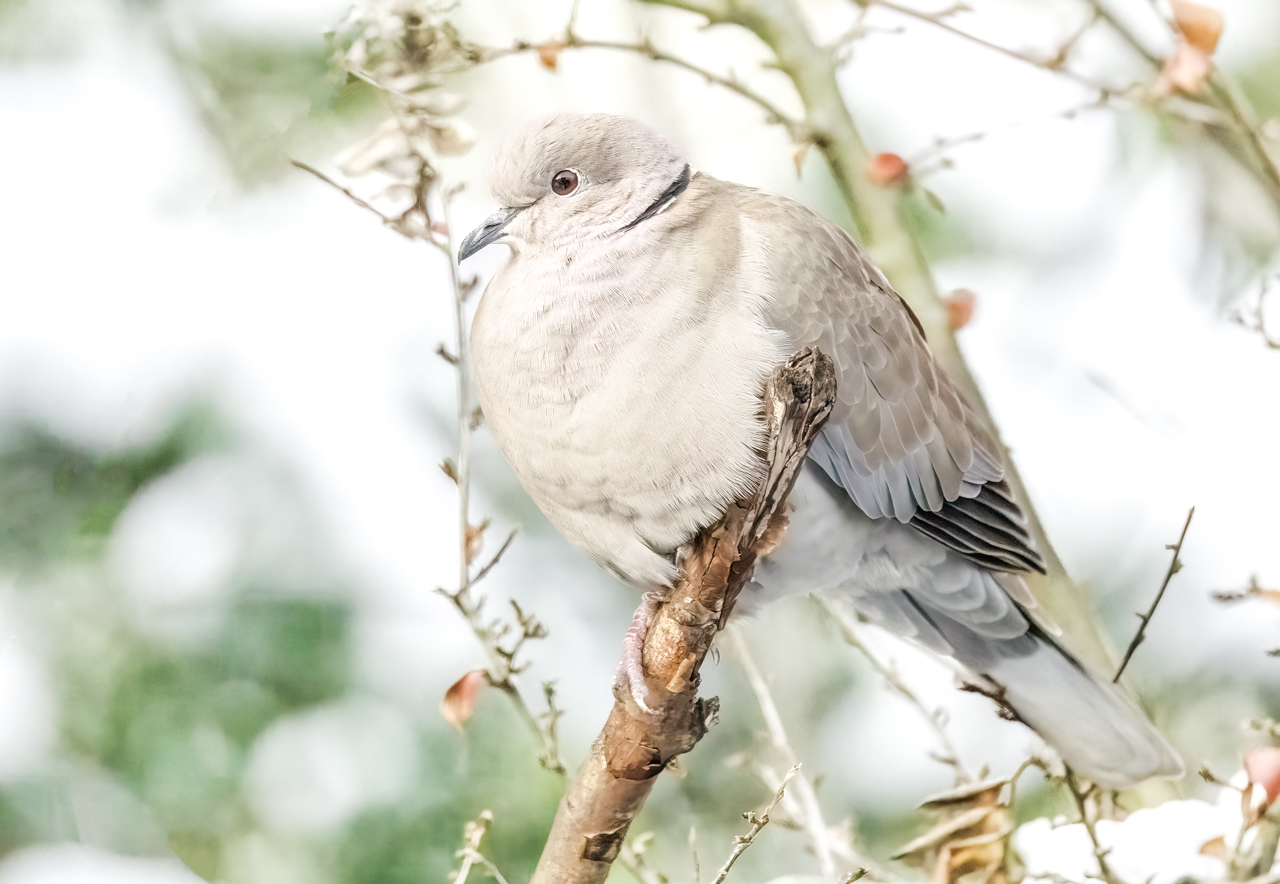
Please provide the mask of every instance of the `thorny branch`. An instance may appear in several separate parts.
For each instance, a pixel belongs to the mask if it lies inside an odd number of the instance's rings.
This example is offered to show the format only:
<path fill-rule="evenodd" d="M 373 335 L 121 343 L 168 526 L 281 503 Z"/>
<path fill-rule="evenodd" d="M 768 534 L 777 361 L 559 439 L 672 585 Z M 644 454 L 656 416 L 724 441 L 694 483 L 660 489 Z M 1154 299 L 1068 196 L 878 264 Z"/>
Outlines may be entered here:
<path fill-rule="evenodd" d="M 735 862 L 753 842 L 770 820 L 770 815 L 783 797 L 787 784 L 799 773 L 801 766 L 798 762 L 786 774 L 769 804 L 762 814 L 757 815 L 753 811 L 742 814 L 752 825 L 746 836 L 736 836 L 733 851 L 711 884 L 723 884 Z"/>
<path fill-rule="evenodd" d="M 1137 648 L 1145 640 L 1145 631 L 1172 578 L 1184 566 L 1179 556 L 1195 510 L 1194 506 L 1190 509 L 1177 543 L 1165 547 L 1173 553 L 1170 564 L 1155 598 L 1145 614 L 1139 613 L 1140 625 L 1129 645 L 1113 678 L 1113 683 L 1117 683 Z"/>
<path fill-rule="evenodd" d="M 940 708 L 929 708 L 918 695 L 900 676 L 893 664 L 881 660 L 868 646 L 862 638 L 860 626 L 846 605 L 839 600 L 825 596 L 814 596 L 816 600 L 837 625 L 844 641 L 861 652 L 876 671 L 884 678 L 887 685 L 907 700 L 920 714 L 934 733 L 941 750 L 930 754 L 935 760 L 952 768 L 955 772 L 958 783 L 972 782 L 976 779 L 965 767 L 948 735 L 945 725 L 945 711 Z"/>

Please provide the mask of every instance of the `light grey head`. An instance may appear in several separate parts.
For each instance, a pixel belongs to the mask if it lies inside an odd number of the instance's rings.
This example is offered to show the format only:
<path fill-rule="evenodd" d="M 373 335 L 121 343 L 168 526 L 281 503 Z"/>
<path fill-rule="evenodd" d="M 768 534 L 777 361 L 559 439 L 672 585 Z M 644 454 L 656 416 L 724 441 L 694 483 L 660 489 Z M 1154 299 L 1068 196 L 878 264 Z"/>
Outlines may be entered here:
<path fill-rule="evenodd" d="M 633 118 L 605 114 L 563 114 L 531 121 L 508 136 L 494 156 L 489 178 L 491 193 L 502 207 L 463 240 L 459 250 L 459 261 L 500 239 L 517 251 L 524 245 L 539 247 L 568 245 L 629 230 L 661 211 L 687 187 L 690 175 L 688 164 L 679 149 L 663 136 Z"/>

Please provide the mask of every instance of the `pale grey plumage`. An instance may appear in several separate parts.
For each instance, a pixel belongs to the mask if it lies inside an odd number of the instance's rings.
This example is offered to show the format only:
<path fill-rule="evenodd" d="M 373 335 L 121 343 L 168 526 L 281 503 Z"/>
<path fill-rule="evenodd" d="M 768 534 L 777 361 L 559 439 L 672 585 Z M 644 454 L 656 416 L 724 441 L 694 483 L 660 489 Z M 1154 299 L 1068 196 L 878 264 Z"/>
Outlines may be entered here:
<path fill-rule="evenodd" d="M 1036 604 L 1017 572 L 1044 569 L 1005 482 L 998 448 L 934 360 L 909 309 L 843 230 L 793 201 L 690 172 L 673 144 L 636 121 L 605 115 L 576 115 L 537 120 L 510 137 L 495 157 L 490 186 L 504 208 L 463 244 L 464 254 L 499 239 L 513 256 L 486 288 L 471 332 L 477 389 L 490 427 L 525 488 L 566 537 L 587 555 L 643 588 L 665 585 L 673 578 L 675 551 L 760 479 L 760 396 L 765 376 L 775 364 L 803 346 L 816 346 L 836 361 L 839 400 L 791 500 L 796 508 L 787 541 L 757 568 L 758 595 L 837 590 L 880 624 L 1001 682 L 1019 712 L 1085 774 L 1108 787 L 1182 770 L 1177 757 L 1126 698 L 1085 675 L 1035 622 Z M 560 170 L 573 170 L 579 185 L 569 196 L 552 192 L 550 181 Z M 1064 717 L 1065 711 L 1100 716 L 1098 723 Z M 1046 701 L 1063 690 L 1069 701 Z"/>

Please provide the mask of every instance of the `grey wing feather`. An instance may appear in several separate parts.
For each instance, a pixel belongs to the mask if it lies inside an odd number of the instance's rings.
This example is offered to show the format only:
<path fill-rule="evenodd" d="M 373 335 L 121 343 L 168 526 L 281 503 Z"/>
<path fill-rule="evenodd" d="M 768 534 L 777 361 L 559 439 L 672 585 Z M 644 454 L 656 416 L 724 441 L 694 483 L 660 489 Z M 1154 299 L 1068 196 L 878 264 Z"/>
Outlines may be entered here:
<path fill-rule="evenodd" d="M 834 358 L 837 374 L 837 405 L 810 455 L 870 518 L 895 518 L 986 568 L 1004 571 L 1045 570 L 1007 485 L 997 445 L 932 356 L 915 316 L 844 230 L 793 201 L 741 188 L 740 205 L 747 232 L 760 250 L 782 259 L 773 273 L 776 291 L 766 310 L 766 321 L 788 334 L 795 346 L 816 346 Z"/>

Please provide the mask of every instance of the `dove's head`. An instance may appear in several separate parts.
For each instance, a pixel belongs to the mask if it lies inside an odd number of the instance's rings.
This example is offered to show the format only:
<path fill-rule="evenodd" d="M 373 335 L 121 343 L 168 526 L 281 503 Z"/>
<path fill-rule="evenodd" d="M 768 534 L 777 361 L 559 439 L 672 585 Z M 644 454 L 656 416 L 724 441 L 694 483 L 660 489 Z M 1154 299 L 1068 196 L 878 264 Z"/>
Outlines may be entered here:
<path fill-rule="evenodd" d="M 459 261 L 501 239 L 513 246 L 551 246 L 626 231 L 665 208 L 689 184 L 689 166 L 680 151 L 666 138 L 634 119 L 606 114 L 555 115 L 529 122 L 507 137 L 494 156 L 489 179 L 491 192 L 502 208 L 464 239 L 459 250 Z"/>

